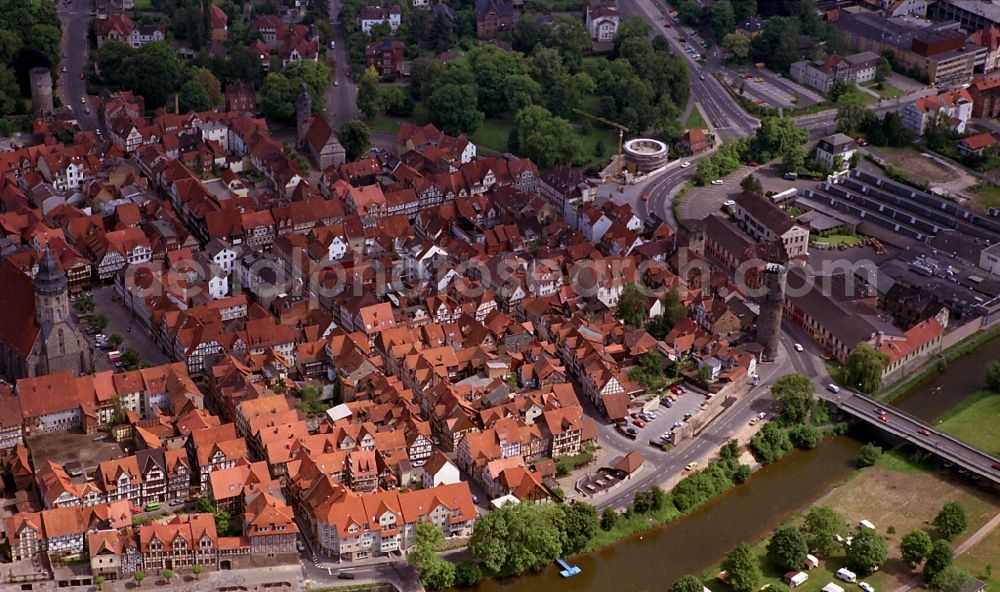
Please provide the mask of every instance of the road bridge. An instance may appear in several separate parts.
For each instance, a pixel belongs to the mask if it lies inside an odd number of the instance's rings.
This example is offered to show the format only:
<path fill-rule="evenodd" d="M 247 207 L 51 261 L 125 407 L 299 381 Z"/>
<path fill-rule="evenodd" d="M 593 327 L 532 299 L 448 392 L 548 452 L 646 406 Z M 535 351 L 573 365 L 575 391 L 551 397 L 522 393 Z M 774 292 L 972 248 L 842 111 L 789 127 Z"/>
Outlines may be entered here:
<path fill-rule="evenodd" d="M 917 418 L 890 405 L 886 405 L 861 394 L 844 390 L 836 394 L 825 392 L 819 396 L 829 401 L 843 412 L 904 440 L 957 466 L 1000 485 L 1000 460 L 987 453 L 936 430 L 932 426 Z"/>

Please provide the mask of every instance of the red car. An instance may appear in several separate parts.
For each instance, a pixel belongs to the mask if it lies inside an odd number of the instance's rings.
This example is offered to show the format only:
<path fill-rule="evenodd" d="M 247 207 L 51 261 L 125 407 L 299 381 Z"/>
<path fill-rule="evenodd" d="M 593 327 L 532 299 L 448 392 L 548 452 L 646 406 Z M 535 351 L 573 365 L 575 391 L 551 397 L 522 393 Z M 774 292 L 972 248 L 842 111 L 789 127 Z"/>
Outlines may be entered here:
<path fill-rule="evenodd" d="M 640 428 L 644 428 L 646 424 L 642 419 L 636 418 L 632 422 L 636 427 Z"/>
<path fill-rule="evenodd" d="M 663 25 L 667 28 L 672 28 L 672 25 L 668 22 Z"/>
<path fill-rule="evenodd" d="M 751 167 L 757 167 L 758 165 L 759 164 L 755 161 L 751 161 L 746 164 Z"/>
<path fill-rule="evenodd" d="M 754 77 L 752 73 L 748 73 L 744 75 L 745 80 L 746 79 L 753 79 Z"/>
<path fill-rule="evenodd" d="M 762 99 L 757 99 L 756 103 L 759 105 L 761 105 L 765 104 L 765 101 Z"/>
<path fill-rule="evenodd" d="M 884 415 L 880 415 L 879 418 L 882 422 L 887 423 L 889 423 L 889 419 L 888 416 L 883 414 Z"/>
<path fill-rule="evenodd" d="M 85 75 L 86 74 L 82 73 L 81 72 L 80 77 L 81 80 L 85 80 Z"/>
<path fill-rule="evenodd" d="M 926 429 L 922 428 L 918 430 L 918 434 L 925 436 L 930 436 L 931 432 Z"/>
<path fill-rule="evenodd" d="M 650 194 L 648 193 L 643 193 L 641 197 L 641 200 L 644 201 L 648 201 L 650 197 Z"/>

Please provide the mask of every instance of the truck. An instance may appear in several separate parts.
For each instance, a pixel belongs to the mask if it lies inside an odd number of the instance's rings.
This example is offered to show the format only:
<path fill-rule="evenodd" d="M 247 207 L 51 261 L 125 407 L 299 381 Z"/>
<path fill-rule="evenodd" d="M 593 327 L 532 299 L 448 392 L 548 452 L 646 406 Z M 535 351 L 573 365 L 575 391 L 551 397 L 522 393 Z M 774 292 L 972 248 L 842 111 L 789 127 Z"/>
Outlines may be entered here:
<path fill-rule="evenodd" d="M 108 359 L 110 363 L 114 364 L 120 361 L 122 355 L 120 351 L 117 350 L 113 350 L 108 353 Z"/>

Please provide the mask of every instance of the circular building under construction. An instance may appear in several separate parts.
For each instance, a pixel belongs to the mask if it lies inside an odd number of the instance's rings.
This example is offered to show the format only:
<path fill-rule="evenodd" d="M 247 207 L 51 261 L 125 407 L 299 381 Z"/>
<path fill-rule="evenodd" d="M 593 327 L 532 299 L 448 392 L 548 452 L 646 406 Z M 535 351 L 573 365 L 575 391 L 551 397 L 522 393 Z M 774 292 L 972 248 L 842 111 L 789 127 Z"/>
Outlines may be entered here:
<path fill-rule="evenodd" d="M 666 143 L 650 138 L 637 138 L 625 142 L 623 149 L 626 165 L 630 168 L 634 167 L 635 171 L 646 173 L 660 168 L 666 165 L 668 160 L 668 149 Z"/>

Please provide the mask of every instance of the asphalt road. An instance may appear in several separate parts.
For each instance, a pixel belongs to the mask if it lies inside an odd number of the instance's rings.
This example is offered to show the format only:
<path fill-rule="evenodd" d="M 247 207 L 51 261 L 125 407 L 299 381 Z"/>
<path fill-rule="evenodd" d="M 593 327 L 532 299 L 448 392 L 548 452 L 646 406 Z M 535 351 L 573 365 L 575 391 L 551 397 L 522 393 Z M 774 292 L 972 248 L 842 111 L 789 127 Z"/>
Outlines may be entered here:
<path fill-rule="evenodd" d="M 63 60 L 61 65 L 66 67 L 67 71 L 53 74 L 59 76 L 58 92 L 64 104 L 72 108 L 77 118 L 80 128 L 84 130 L 95 129 L 98 125 L 96 106 L 86 94 L 86 82 L 81 78 L 87 63 L 89 52 L 89 45 L 87 37 L 88 23 L 90 19 L 90 2 L 86 0 L 70 0 L 69 4 L 56 1 L 63 32 L 62 41 Z M 92 112 L 86 113 L 87 107 Z M 81 102 L 81 98 L 85 100 L 86 104 Z"/>
<path fill-rule="evenodd" d="M 774 402 L 770 395 L 770 386 L 777 378 L 793 372 L 801 372 L 811 377 L 819 392 L 830 380 L 822 361 L 820 348 L 797 328 L 786 322 L 782 337 L 782 352 L 777 361 L 758 365 L 757 371 L 761 378 L 760 384 L 738 399 L 736 403 L 716 417 L 697 437 L 679 442 L 672 450 L 664 454 L 658 453 L 646 444 L 649 438 L 657 435 L 644 429 L 634 444 L 613 430 L 614 426 L 607 423 L 598 423 L 601 445 L 615 453 L 632 448 L 642 450 L 647 466 L 634 478 L 624 482 L 606 495 L 590 500 L 599 508 L 624 508 L 630 503 L 635 493 L 683 474 L 685 466 L 694 460 L 704 464 L 714 456 L 719 447 L 745 426 L 759 413 L 768 411 Z M 796 352 L 793 347 L 797 342 L 803 346 L 804 352 Z M 623 446 L 622 441 L 631 443 Z"/>
<path fill-rule="evenodd" d="M 684 47 L 679 40 L 676 21 L 671 20 L 671 28 L 665 27 L 660 11 L 651 0 L 622 0 L 619 10 L 625 16 L 636 15 L 646 19 L 656 32 L 665 36 L 674 52 L 678 55 L 683 56 L 690 68 L 691 100 L 700 103 L 714 128 L 725 138 L 743 137 L 751 134 L 759 124 L 758 120 L 747 114 L 736 101 L 711 74 L 718 67 L 708 63 L 703 67 L 684 51 Z"/>
<path fill-rule="evenodd" d="M 330 117 L 332 123 L 336 128 L 343 120 L 359 117 L 360 113 L 356 106 L 357 96 L 357 88 L 351 77 L 350 66 L 346 39 L 339 20 L 340 0 L 329 0 L 332 36 L 336 44 L 335 50 L 327 47 L 327 51 L 332 53 L 336 65 L 330 85 L 327 89 L 326 96 L 326 112 Z"/>
<path fill-rule="evenodd" d="M 916 446 L 931 452 L 943 459 L 951 462 L 962 468 L 983 476 L 995 483 L 1000 483 L 1000 461 L 986 453 L 947 435 L 937 431 L 930 425 L 892 406 L 883 405 L 861 394 L 843 391 L 838 394 L 833 394 L 827 391 L 820 391 L 823 397 L 835 401 L 841 409 L 887 432 L 903 438 Z"/>

